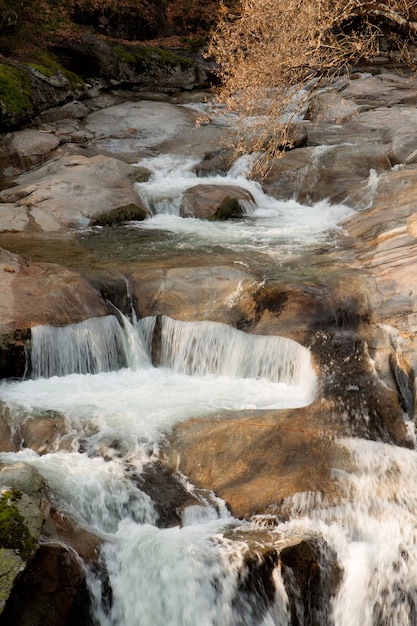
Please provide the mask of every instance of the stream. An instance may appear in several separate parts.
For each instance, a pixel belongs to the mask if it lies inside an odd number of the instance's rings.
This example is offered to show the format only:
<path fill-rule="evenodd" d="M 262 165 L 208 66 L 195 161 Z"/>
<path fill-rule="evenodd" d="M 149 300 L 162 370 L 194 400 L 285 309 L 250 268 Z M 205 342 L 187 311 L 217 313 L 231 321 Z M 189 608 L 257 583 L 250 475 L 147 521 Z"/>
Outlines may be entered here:
<path fill-rule="evenodd" d="M 30 449 L 0 454 L 2 464 L 23 461 L 37 468 L 60 508 L 102 539 L 101 572 L 89 571 L 87 578 L 95 623 L 101 626 L 291 626 L 295 624 L 331 626 L 411 626 L 417 622 L 417 452 L 383 442 L 344 437 L 337 442 L 349 460 L 349 471 L 334 470 L 339 497 L 333 500 L 315 492 L 295 494 L 281 505 L 286 516 L 276 517 L 268 528 L 268 544 L 278 548 L 293 537 L 314 537 L 338 562 L 341 579 L 335 594 L 315 603 L 307 611 L 277 563 L 273 570 L 273 594 L 267 597 L 255 584 L 250 590 L 241 583 L 250 549 L 244 537 L 263 528 L 269 519 L 236 520 L 216 494 L 194 487 L 183 474 L 176 477 L 191 501 L 178 512 L 180 523 L 165 527 L 159 516 L 157 504 L 143 487 L 142 472 L 160 459 L 161 450 L 175 425 L 190 418 L 209 419 L 211 415 L 236 411 L 306 407 L 320 396 L 320 383 L 309 350 L 293 340 L 278 336 L 252 335 L 219 322 L 207 321 L 184 322 L 165 316 L 138 318 L 132 301 L 130 310 L 62 327 L 37 326 L 32 329 L 32 345 L 26 380 L 0 382 L 0 399 L 11 408 L 16 423 L 50 412 L 66 417 L 65 445 L 59 440 L 47 454 L 40 455 Z M 150 181 L 136 184 L 138 192 L 153 214 L 149 219 L 112 228 L 85 229 L 85 241 L 129 241 L 129 246 L 113 253 L 133 261 L 157 254 L 194 255 L 201 252 L 230 259 L 269 277 L 280 276 L 280 265 L 290 258 L 298 258 L 342 236 L 341 222 L 354 212 L 350 207 L 322 202 L 307 207 L 294 200 L 278 201 L 264 194 L 259 184 L 248 179 L 249 159 L 237 160 L 226 176 L 214 175 L 204 180 L 214 185 L 235 184 L 250 191 L 255 200 L 241 219 L 214 222 L 180 218 L 179 208 L 184 191 L 202 180 L 193 173 L 197 160 L 165 154 L 139 162 L 151 170 Z M 160 342 L 155 356 L 155 329 Z"/>

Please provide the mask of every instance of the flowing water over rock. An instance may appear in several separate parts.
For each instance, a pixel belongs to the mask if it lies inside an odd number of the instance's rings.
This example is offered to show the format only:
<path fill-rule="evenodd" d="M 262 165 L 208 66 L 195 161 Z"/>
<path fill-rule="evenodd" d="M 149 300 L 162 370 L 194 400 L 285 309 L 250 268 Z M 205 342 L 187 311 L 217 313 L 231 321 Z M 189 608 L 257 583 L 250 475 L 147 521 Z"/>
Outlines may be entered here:
<path fill-rule="evenodd" d="M 149 180 L 135 184 L 135 191 L 151 214 L 144 221 L 82 230 L 73 267 L 89 259 L 87 276 L 101 296 L 108 313 L 64 325 L 37 324 L 31 330 L 25 379 L 0 382 L 0 398 L 15 447 L 0 454 L 0 461 L 6 468 L 22 461 L 42 476 L 56 507 L 101 541 L 100 556 L 86 571 L 93 623 L 102 626 L 383 626 L 410 626 L 417 621 L 417 515 L 414 481 L 417 461 L 413 431 L 380 376 L 358 329 L 366 315 L 349 276 L 335 270 L 328 284 L 319 259 L 342 242 L 341 221 L 356 218 L 352 207 L 323 200 L 308 206 L 296 200 L 277 200 L 265 194 L 259 184 L 247 178 L 249 159 L 238 160 L 226 174 L 197 175 L 201 158 L 166 154 L 141 160 L 138 165 L 150 170 Z M 240 188 L 249 194 L 239 217 L 221 221 L 180 217 L 184 194 L 201 182 L 215 188 Z M 342 284 L 347 297 L 337 307 L 329 295 L 333 283 Z M 29 444 L 35 425 L 49 426 L 44 440 Z M 369 203 L 376 191 L 372 175 L 361 199 Z M 396 427 L 384 428 L 376 423 L 377 417 L 389 415 Z M 16 614 L 7 604 L 0 621 Z M 218 496 L 224 492 L 230 495 L 230 504 Z M 246 503 L 239 510 L 239 492 Z M 114 266 L 118 281 L 109 277 Z"/>

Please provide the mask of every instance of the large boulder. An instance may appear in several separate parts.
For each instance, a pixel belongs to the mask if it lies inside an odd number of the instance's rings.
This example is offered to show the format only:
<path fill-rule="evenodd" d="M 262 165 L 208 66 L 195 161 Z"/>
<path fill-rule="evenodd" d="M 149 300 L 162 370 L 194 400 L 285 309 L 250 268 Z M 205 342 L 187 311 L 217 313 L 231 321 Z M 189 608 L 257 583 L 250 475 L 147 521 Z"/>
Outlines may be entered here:
<path fill-rule="evenodd" d="M 9 177 L 21 173 L 21 172 L 47 160 L 58 146 L 60 141 L 57 137 L 49 133 L 45 133 L 35 129 L 28 129 L 30 128 L 8 133 L 0 143 L 0 168 L 4 177 Z"/>
<path fill-rule="evenodd" d="M 256 207 L 256 203 L 251 193 L 245 189 L 238 186 L 230 185 L 222 185 L 198 184 L 186 190 L 180 209 L 180 213 L 182 217 L 193 217 L 201 219 L 227 219 L 240 217 L 253 211 Z"/>
<path fill-rule="evenodd" d="M 102 77 L 115 83 L 134 85 L 138 87 L 164 91 L 191 89 L 198 87 L 208 86 L 207 74 L 204 69 L 204 65 L 173 50 L 165 49 L 154 46 L 150 47 L 139 43 L 129 43 L 118 41 L 105 41 L 91 34 L 83 34 L 78 38 L 63 40 L 53 47 L 54 54 L 73 72 L 87 79 Z"/>
<path fill-rule="evenodd" d="M 17 185 L 0 193 L 0 203 L 26 208 L 32 224 L 36 224 L 37 228 L 44 231 L 55 231 L 66 230 L 70 227 L 88 225 L 91 219 L 112 210 L 134 205 L 142 206 L 133 186 L 137 172 L 133 166 L 110 157 L 98 156 L 90 158 L 78 155 L 61 158 L 51 162 L 34 171 L 21 175 L 16 181 Z M 7 226 L 3 230 L 11 228 Z"/>
<path fill-rule="evenodd" d="M 0 132 L 6 132 L 21 125 L 29 123 L 37 113 L 45 109 L 60 104 L 64 104 L 67 100 L 76 98 L 85 93 L 86 89 L 84 81 L 79 77 L 63 68 L 57 61 L 44 52 L 32 62 L 20 63 L 5 59 L 0 65 Z"/>
<path fill-rule="evenodd" d="M 334 493 L 331 472 L 336 454 L 336 447 L 332 440 L 332 426 L 327 424 L 325 432 L 319 402 L 315 408 L 311 406 L 306 408 L 257 412 L 254 416 L 249 412 L 215 416 L 204 420 L 193 419 L 178 425 L 172 437 L 168 457 L 171 463 L 190 478 L 198 487 L 214 490 L 227 504 L 235 517 L 249 518 L 256 514 L 275 513 L 279 508 L 281 501 L 299 492 L 320 491 L 330 496 Z"/>

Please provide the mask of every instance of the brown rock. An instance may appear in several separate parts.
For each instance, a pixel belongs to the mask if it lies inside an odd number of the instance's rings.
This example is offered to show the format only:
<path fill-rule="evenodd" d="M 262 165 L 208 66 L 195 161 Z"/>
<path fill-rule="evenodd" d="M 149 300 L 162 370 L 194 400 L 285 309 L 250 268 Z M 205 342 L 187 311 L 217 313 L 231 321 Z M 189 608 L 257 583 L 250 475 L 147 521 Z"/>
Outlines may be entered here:
<path fill-rule="evenodd" d="M 26 208 L 39 229 L 46 231 L 55 231 L 66 230 L 71 226 L 80 226 L 88 224 L 89 220 L 100 214 L 125 206 L 138 203 L 138 198 L 132 186 L 137 172 L 133 166 L 113 158 L 103 156 L 87 157 L 78 155 L 60 158 L 45 165 L 35 171 L 21 175 L 17 180 L 17 185 L 0 193 L 0 203 L 13 203 Z"/>
<path fill-rule="evenodd" d="M 108 311 L 103 300 L 100 295 L 91 285 L 88 281 L 75 272 L 68 270 L 61 266 L 47 263 L 29 263 L 25 257 L 0 250 L 0 258 L 10 265 L 14 272 L 0 272 L 0 288 L 4 298 L 0 312 L 0 330 L 2 334 L 11 333 L 18 329 L 25 329 L 37 324 L 47 324 L 62 325 L 82 320 L 88 317 L 107 315 Z M 61 247 L 64 254 L 64 246 Z"/>
<path fill-rule="evenodd" d="M 8 626 L 15 624 L 21 626 L 69 626 L 73 624 L 80 626 L 91 626 L 92 622 L 90 615 L 90 600 L 81 563 L 74 553 L 61 545 L 41 545 L 30 564 L 18 579 L 7 601 L 4 609 L 0 617 L 0 626 Z"/>
<path fill-rule="evenodd" d="M 275 507 L 281 501 L 297 492 L 318 491 L 331 494 L 333 489 L 330 473 L 333 449 L 331 428 L 326 431 L 320 415 L 320 402 L 313 406 L 292 410 L 261 411 L 252 416 L 249 411 L 225 416 L 220 415 L 202 420 L 191 420 L 177 426 L 171 441 L 169 456 L 173 465 L 178 464 L 180 470 L 200 487 L 214 490 L 229 506 L 234 516 L 247 518 Z"/>
<path fill-rule="evenodd" d="M 1 403 L 0 404 L 0 452 L 15 452 L 19 450 L 19 444 L 18 437 L 14 431 L 12 431 L 10 421 L 11 423 L 10 411 L 8 407 Z"/>
<path fill-rule="evenodd" d="M 65 418 L 60 415 L 50 415 L 37 418 L 30 418 L 21 424 L 19 429 L 21 437 L 21 446 L 25 448 L 29 448 L 41 454 L 55 451 L 61 447 L 60 442 L 61 438 L 68 434 L 68 427 Z"/>
<path fill-rule="evenodd" d="M 220 186 L 207 184 L 200 184 L 190 188 L 185 192 L 180 211 L 182 217 L 195 217 L 201 219 L 225 219 L 239 217 L 243 215 L 247 212 L 253 210 L 256 206 L 253 196 L 246 190 L 237 186 L 231 185 L 224 185 Z"/>

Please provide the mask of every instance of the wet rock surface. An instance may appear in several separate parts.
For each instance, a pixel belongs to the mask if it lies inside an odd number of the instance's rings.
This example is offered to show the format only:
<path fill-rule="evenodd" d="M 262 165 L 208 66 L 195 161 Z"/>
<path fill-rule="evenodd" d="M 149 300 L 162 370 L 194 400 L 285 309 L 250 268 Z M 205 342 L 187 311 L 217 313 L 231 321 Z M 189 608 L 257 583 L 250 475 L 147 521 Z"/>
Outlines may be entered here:
<path fill-rule="evenodd" d="M 300 261 L 296 254 L 270 278 L 263 275 L 255 250 L 252 260 L 234 253 L 195 253 L 185 258 L 179 249 L 168 257 L 163 251 L 140 258 L 140 251 L 122 246 L 114 260 L 97 233 L 109 232 L 114 223 L 146 218 L 149 210 L 135 192 L 134 181 L 146 180 L 149 171 L 131 165 L 148 156 L 173 153 L 198 158 L 197 173 L 226 171 L 230 153 L 220 121 L 183 106 L 178 95 L 147 100 L 132 91 L 130 102 L 121 102 L 127 93 L 95 90 L 83 103 L 76 101 L 40 115 L 38 129 L 19 130 L 3 138 L 1 167 L 5 178 L 0 197 L 0 258 L 1 322 L 0 371 L 3 377 L 23 376 L 31 326 L 41 324 L 63 325 L 110 314 L 113 305 L 124 311 L 133 304 L 140 317 L 166 315 L 185 321 L 208 320 L 225 322 L 249 333 L 287 336 L 310 348 L 319 380 L 318 398 L 306 408 L 218 414 L 204 420 L 191 419 L 177 426 L 168 436 L 158 475 L 150 470 L 141 477 L 143 490 L 158 499 L 162 527 L 180 524 L 183 510 L 196 502 L 172 476 L 179 470 L 199 488 L 216 492 L 238 518 L 252 519 L 254 515 L 291 516 L 286 501 L 296 494 L 313 494 L 337 503 L 340 494 L 333 470 L 345 471 L 350 463 L 336 439 L 354 435 L 407 447 L 411 444 L 402 413 L 415 418 L 416 326 L 416 252 L 417 214 L 414 190 L 417 182 L 414 104 L 417 98 L 416 77 L 378 66 L 342 82 L 327 103 L 316 102 L 305 122 L 307 142 L 276 161 L 262 184 L 271 196 L 311 203 L 319 201 L 344 202 L 358 211 L 343 222 L 344 233 Z M 95 562 L 100 542 L 61 514 L 38 486 L 34 491 L 39 501 L 35 508 L 42 520 L 36 536 L 36 549 L 5 606 L 0 623 L 31 623 L 20 607 L 33 599 L 37 621 L 49 624 L 55 609 L 60 612 L 54 623 L 90 624 L 85 580 L 79 558 Z M 330 580 L 319 579 L 321 555 L 316 545 L 300 540 L 296 547 L 272 548 L 263 540 L 264 549 L 260 560 L 249 554 L 241 585 L 242 595 L 262 595 L 264 608 L 273 600 L 271 572 L 280 558 L 289 590 L 295 584 L 291 609 L 293 623 L 303 623 L 298 611 L 306 611 L 318 625 L 324 600 L 336 592 L 339 567 L 331 555 Z M 40 454 L 71 447 L 73 440 L 62 415 L 44 415 L 37 421 L 24 421 L 13 430 L 6 407 L 0 407 L 0 450 L 13 452 L 28 447 Z M 22 561 L 8 552 L 3 555 L 17 576 Z M 89 237 L 83 229 L 95 225 L 99 230 Z M 30 487 L 8 486 L 27 494 Z M 26 470 L 12 465 L 23 479 Z M 47 540 L 39 547 L 40 531 Z M 100 243 L 91 248 L 95 235 Z M 3 467 L 0 478 L 10 471 Z"/>
<path fill-rule="evenodd" d="M 3 466 L 0 470 L 1 499 L 0 568 L 2 573 L 0 591 L 0 624 L 67 624 L 72 623 L 91 624 L 89 595 L 86 588 L 84 564 L 92 563 L 97 559 L 100 542 L 97 538 L 79 528 L 67 517 L 56 510 L 48 496 L 45 482 L 35 468 L 24 463 Z"/>

